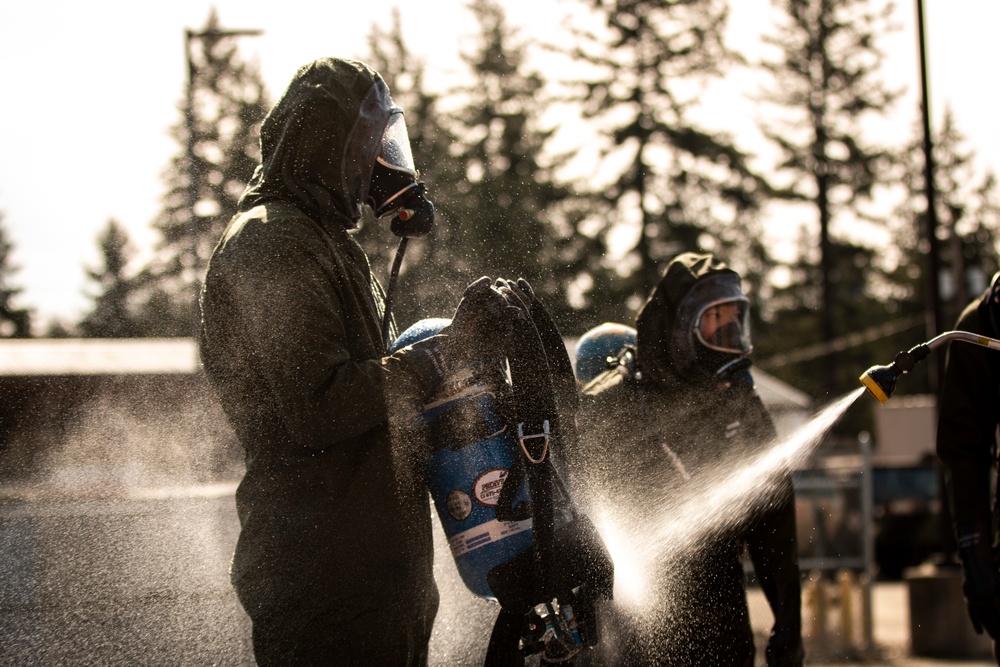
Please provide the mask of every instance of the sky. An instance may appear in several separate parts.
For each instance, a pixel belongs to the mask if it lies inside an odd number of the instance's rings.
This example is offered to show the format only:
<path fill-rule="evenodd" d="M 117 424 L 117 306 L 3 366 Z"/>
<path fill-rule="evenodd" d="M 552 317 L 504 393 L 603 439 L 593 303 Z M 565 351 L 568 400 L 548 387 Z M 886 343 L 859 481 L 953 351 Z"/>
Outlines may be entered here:
<path fill-rule="evenodd" d="M 374 23 L 390 28 L 392 7 L 399 6 L 407 46 L 426 63 L 430 86 L 454 81 L 462 68 L 458 53 L 477 30 L 466 0 L 430 0 L 420 3 L 344 0 L 270 2 L 176 0 L 154 3 L 105 0 L 0 0 L 0 215 L 14 249 L 12 259 L 18 269 L 11 282 L 23 289 L 17 305 L 33 308 L 37 329 L 56 319 L 72 324 L 89 310 L 86 270 L 99 268 L 98 236 L 112 218 L 127 228 L 141 263 L 158 237 L 152 227 L 164 190 L 162 174 L 179 148 L 167 132 L 179 119 L 185 82 L 184 31 L 202 29 L 213 6 L 224 29 L 260 29 L 263 35 L 239 38 L 243 56 L 257 60 L 272 98 L 277 99 L 298 67 L 320 56 L 360 57 L 367 51 L 366 38 Z M 996 94 L 985 82 L 1000 61 L 1000 3 L 990 0 L 924 0 L 932 122 L 938 122 L 947 104 L 983 168 L 1000 172 L 1000 125 L 997 121 Z M 919 89 L 915 0 L 901 0 L 895 15 L 901 29 L 882 40 L 888 59 L 881 75 L 889 86 L 908 90 L 892 118 L 880 131 L 894 140 L 906 140 L 916 117 Z M 527 37 L 551 39 L 566 14 L 579 10 L 580 0 L 506 0 L 507 21 Z M 770 0 L 733 0 L 728 43 L 753 57 L 759 50 L 759 35 L 770 28 Z M 756 111 L 730 105 L 737 83 L 703 98 L 706 124 L 749 136 Z M 545 62 L 540 55 L 535 63 L 546 76 Z"/>

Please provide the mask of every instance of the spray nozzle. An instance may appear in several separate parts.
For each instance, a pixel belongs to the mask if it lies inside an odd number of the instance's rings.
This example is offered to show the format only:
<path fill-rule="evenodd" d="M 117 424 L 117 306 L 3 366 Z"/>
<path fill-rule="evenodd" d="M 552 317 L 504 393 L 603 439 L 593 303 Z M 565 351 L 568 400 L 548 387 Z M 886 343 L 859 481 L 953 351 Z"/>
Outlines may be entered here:
<path fill-rule="evenodd" d="M 941 334 L 927 342 L 919 344 L 908 351 L 903 351 L 897 354 L 892 364 L 885 366 L 873 366 L 864 372 L 859 379 L 865 387 L 881 404 L 885 404 L 895 391 L 898 377 L 911 371 L 917 363 L 928 357 L 931 351 L 943 344 L 952 340 L 958 340 L 975 344 L 1000 351 L 1000 341 L 968 332 L 958 331 L 949 331 Z"/>
<path fill-rule="evenodd" d="M 897 354 L 892 364 L 885 366 L 873 366 L 860 376 L 860 381 L 877 400 L 882 404 L 886 403 L 895 391 L 898 377 L 909 372 L 915 367 L 916 363 L 923 360 L 930 354 L 931 348 L 926 344 L 921 344 L 908 351 L 902 351 Z"/>

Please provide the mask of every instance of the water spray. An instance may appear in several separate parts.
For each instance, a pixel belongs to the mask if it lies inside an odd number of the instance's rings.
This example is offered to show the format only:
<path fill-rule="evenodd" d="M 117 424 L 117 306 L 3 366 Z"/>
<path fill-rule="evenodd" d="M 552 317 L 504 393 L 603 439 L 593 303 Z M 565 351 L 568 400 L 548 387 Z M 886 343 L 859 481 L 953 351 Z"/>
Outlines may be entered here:
<path fill-rule="evenodd" d="M 909 350 L 898 353 L 892 363 L 886 366 L 873 366 L 864 372 L 859 379 L 862 384 L 881 404 L 885 404 L 895 391 L 898 377 L 911 371 L 918 362 L 927 358 L 932 351 L 944 344 L 953 340 L 971 343 L 996 350 L 1000 350 L 1000 340 L 964 331 L 950 331 L 941 334 L 930 340 L 913 347 Z"/>

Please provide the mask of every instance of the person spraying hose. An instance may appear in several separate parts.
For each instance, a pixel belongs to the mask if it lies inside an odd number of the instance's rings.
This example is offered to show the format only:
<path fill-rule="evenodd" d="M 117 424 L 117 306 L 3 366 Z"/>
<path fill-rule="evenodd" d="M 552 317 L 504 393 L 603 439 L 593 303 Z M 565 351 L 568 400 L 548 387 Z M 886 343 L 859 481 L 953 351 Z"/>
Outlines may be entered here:
<path fill-rule="evenodd" d="M 1000 425 L 1000 355 L 993 353 L 1000 350 L 1000 273 L 996 273 L 985 292 L 968 304 L 957 320 L 954 331 L 945 332 L 898 355 L 890 365 L 870 367 L 859 380 L 880 403 L 886 403 L 895 391 L 897 379 L 938 348 L 944 348 L 947 354 L 938 412 L 936 447 L 944 472 L 944 485 L 959 556 L 963 567 L 963 589 L 969 618 L 976 633 L 987 633 L 993 641 L 994 658 L 1000 666 L 1000 540 L 1000 509 L 997 498 L 999 479 L 997 430 Z"/>
<path fill-rule="evenodd" d="M 997 429 L 1000 424 L 1000 354 L 994 351 L 1000 349 L 1000 272 L 983 294 L 968 305 L 957 320 L 955 329 L 978 336 L 977 344 L 959 344 L 949 346 L 942 386 L 937 433 L 937 453 L 943 467 L 944 481 L 958 553 L 963 567 L 963 591 L 967 604 L 967 612 L 976 633 L 987 633 L 994 643 L 994 658 L 1000 666 L 1000 572 L 998 557 L 1000 550 L 1000 514 L 996 494 L 998 479 L 997 446 Z"/>

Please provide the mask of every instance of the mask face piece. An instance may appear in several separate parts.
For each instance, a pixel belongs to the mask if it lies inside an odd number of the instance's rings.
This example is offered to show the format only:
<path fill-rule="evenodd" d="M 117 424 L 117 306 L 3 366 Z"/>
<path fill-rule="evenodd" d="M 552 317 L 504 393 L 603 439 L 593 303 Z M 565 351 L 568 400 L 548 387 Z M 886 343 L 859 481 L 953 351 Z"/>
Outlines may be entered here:
<path fill-rule="evenodd" d="M 409 190 L 417 187 L 417 182 L 412 173 L 389 166 L 380 156 L 373 168 L 369 193 L 369 202 L 377 218 L 381 219 L 395 215 L 401 207 L 405 195 Z"/>
<path fill-rule="evenodd" d="M 668 336 L 671 358 L 678 375 L 690 381 L 718 380 L 718 372 L 742 358 L 749 362 L 748 356 L 752 350 L 750 335 L 749 302 L 740 289 L 740 279 L 735 273 L 719 273 L 699 279 L 684 296 L 678 305 Z"/>
<path fill-rule="evenodd" d="M 402 110 L 397 107 L 392 110 L 390 118 L 383 134 L 378 161 L 386 167 L 409 173 L 415 181 L 419 176 L 414 164 L 409 138 Z"/>
<path fill-rule="evenodd" d="M 695 336 L 702 345 L 711 350 L 727 353 L 745 355 L 752 351 L 748 302 L 745 298 L 733 298 L 706 304 L 698 315 L 694 329 Z"/>
<path fill-rule="evenodd" d="M 369 203 L 377 218 L 393 218 L 390 227 L 393 234 L 403 237 L 418 237 L 430 232 L 434 219 L 434 205 L 425 197 L 426 189 L 423 183 L 418 181 L 419 173 L 415 168 L 407 131 L 402 110 L 394 107 L 382 138 L 380 151 L 372 171 L 369 193 Z"/>

